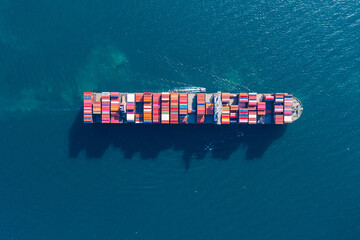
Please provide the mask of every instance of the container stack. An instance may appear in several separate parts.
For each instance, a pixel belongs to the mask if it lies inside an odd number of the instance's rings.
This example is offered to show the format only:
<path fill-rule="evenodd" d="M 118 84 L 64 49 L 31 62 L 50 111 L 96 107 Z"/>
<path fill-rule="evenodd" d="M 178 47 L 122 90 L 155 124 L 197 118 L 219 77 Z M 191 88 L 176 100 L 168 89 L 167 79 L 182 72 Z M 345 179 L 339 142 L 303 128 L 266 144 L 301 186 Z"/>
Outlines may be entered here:
<path fill-rule="evenodd" d="M 272 95 L 267 95 L 269 94 L 265 95 L 265 100 L 266 102 L 270 102 L 274 101 L 274 96 Z"/>
<path fill-rule="evenodd" d="M 153 123 L 160 123 L 160 105 L 161 107 L 160 100 L 161 94 L 159 93 L 153 93 Z"/>
<path fill-rule="evenodd" d="M 230 100 L 230 93 L 222 93 L 222 103 L 225 104 L 229 104 Z"/>
<path fill-rule="evenodd" d="M 248 113 L 249 109 L 247 107 L 249 100 L 249 94 L 247 93 L 239 93 L 238 97 L 239 97 L 238 101 L 239 113 L 239 123 L 243 124 L 247 124 L 248 122 L 249 117 Z"/>
<path fill-rule="evenodd" d="M 143 102 L 144 102 L 144 93 L 136 93 L 136 103 Z"/>
<path fill-rule="evenodd" d="M 163 91 L 161 98 L 161 123 L 164 124 L 169 124 L 169 102 L 170 98 L 169 93 L 164 93 Z"/>
<path fill-rule="evenodd" d="M 249 101 L 248 105 L 249 115 L 249 124 L 257 124 L 257 93 L 249 93 Z"/>
<path fill-rule="evenodd" d="M 197 93 L 197 123 L 204 123 L 205 121 L 205 93 Z"/>
<path fill-rule="evenodd" d="M 230 101 L 230 93 L 222 93 L 221 96 L 221 100 L 223 105 L 228 105 Z"/>
<path fill-rule="evenodd" d="M 282 93 L 276 93 L 275 94 L 274 112 L 274 120 L 275 124 L 283 124 L 284 122 L 283 106 L 284 100 L 284 94 Z"/>
<path fill-rule="evenodd" d="M 266 103 L 264 102 L 258 102 L 257 111 L 258 111 L 257 114 L 260 115 L 266 115 Z"/>
<path fill-rule="evenodd" d="M 150 92 L 145 92 L 144 95 L 144 123 L 152 124 L 152 93 Z"/>
<path fill-rule="evenodd" d="M 285 94 L 284 97 L 284 123 L 292 123 L 292 106 L 293 96 L 290 94 Z"/>
<path fill-rule="evenodd" d="M 84 107 L 83 111 L 84 117 L 84 123 L 93 123 L 93 119 L 92 115 L 93 109 L 92 111 L 93 99 L 93 93 L 91 92 L 84 92 Z"/>
<path fill-rule="evenodd" d="M 238 123 L 239 115 L 238 117 L 239 110 L 238 105 L 230 105 L 230 122 L 231 124 L 236 123 Z"/>
<path fill-rule="evenodd" d="M 276 93 L 275 95 L 274 112 L 277 113 L 283 113 L 283 108 L 284 98 L 284 94 L 282 93 Z"/>
<path fill-rule="evenodd" d="M 284 101 L 284 93 L 275 93 L 275 103 L 283 103 Z"/>
<path fill-rule="evenodd" d="M 102 123 L 110 123 L 110 93 L 108 92 L 102 92 Z"/>
<path fill-rule="evenodd" d="M 249 124 L 257 124 L 257 112 L 255 111 L 249 111 Z"/>
<path fill-rule="evenodd" d="M 186 93 L 180 93 L 179 96 L 180 100 L 179 101 L 179 122 L 183 124 L 189 123 L 188 122 L 188 112 L 187 107 L 188 99 L 188 94 Z"/>
<path fill-rule="evenodd" d="M 229 105 L 226 105 L 222 107 L 222 124 L 230 124 L 230 109 Z"/>
<path fill-rule="evenodd" d="M 221 119 L 222 124 L 230 124 L 230 108 L 229 104 L 230 100 L 230 94 L 228 93 L 222 93 L 222 114 Z"/>
<path fill-rule="evenodd" d="M 284 122 L 284 120 L 283 122 L 284 118 L 283 114 L 275 114 L 274 117 L 275 124 L 283 124 Z"/>
<path fill-rule="evenodd" d="M 239 123 L 243 124 L 247 124 L 248 122 L 249 116 L 248 109 L 246 108 L 240 108 L 239 113 Z"/>
<path fill-rule="evenodd" d="M 249 101 L 248 105 L 252 107 L 256 107 L 257 105 L 257 93 L 249 93 Z"/>
<path fill-rule="evenodd" d="M 214 115 L 214 104 L 211 102 L 206 102 L 206 110 L 205 114 L 208 115 Z"/>
<path fill-rule="evenodd" d="M 179 94 L 174 92 L 175 93 L 171 93 L 171 95 L 170 100 L 171 100 L 170 122 L 172 124 L 178 124 L 179 118 L 178 120 L 179 106 L 179 101 L 178 103 Z"/>
<path fill-rule="evenodd" d="M 143 123 L 143 114 L 141 113 L 136 113 L 135 116 L 135 123 L 140 124 L 138 123 Z"/>
<path fill-rule="evenodd" d="M 101 114 L 101 94 L 99 93 L 94 93 L 93 96 L 94 96 L 93 101 L 93 110 L 92 108 L 93 114 Z"/>
<path fill-rule="evenodd" d="M 127 103 L 126 105 L 127 109 L 126 118 L 127 122 L 134 122 L 135 120 L 135 94 L 131 93 L 128 93 L 127 96 Z"/>
<path fill-rule="evenodd" d="M 135 117 L 135 123 L 140 124 L 138 123 L 143 123 L 143 119 L 144 117 L 143 113 L 144 103 L 144 93 L 135 93 L 135 106 L 136 110 Z"/>
<path fill-rule="evenodd" d="M 118 92 L 111 92 L 111 123 L 121 123 L 119 122 L 119 118 L 120 100 L 120 93 Z"/>
<path fill-rule="evenodd" d="M 265 124 L 269 124 L 273 123 L 273 116 L 274 104 L 274 100 L 275 100 L 274 96 L 270 94 L 266 94 L 265 97 L 266 111 L 265 120 Z"/>
<path fill-rule="evenodd" d="M 248 93 L 239 93 L 239 109 L 242 108 L 246 108 L 249 101 L 249 97 Z"/>

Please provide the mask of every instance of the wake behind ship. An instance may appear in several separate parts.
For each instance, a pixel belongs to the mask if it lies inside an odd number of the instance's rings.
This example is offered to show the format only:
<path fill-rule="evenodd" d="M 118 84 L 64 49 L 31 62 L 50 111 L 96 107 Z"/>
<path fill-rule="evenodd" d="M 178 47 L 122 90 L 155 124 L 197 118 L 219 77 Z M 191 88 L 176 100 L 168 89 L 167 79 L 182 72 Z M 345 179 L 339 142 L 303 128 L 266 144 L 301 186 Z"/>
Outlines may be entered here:
<path fill-rule="evenodd" d="M 214 93 L 196 92 L 182 92 L 172 92 L 152 93 L 150 92 L 138 93 L 103 92 L 101 93 L 89 92 L 84 92 L 84 123 L 120 123 L 153 124 L 263 124 L 284 124 L 291 123 L 296 120 L 301 116 L 303 108 L 300 101 L 292 95 L 287 93 L 262 94 L 256 93 L 224 93 L 220 92 Z"/>

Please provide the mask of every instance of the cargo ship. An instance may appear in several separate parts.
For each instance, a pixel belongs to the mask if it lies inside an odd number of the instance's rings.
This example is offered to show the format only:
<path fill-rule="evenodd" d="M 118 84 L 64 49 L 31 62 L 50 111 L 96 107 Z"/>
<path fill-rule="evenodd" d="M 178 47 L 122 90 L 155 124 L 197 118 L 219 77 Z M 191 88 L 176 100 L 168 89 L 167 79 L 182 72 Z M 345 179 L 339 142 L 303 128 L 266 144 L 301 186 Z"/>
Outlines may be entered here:
<path fill-rule="evenodd" d="M 235 124 L 275 124 L 279 125 L 284 124 L 291 123 L 296 120 L 301 116 L 303 109 L 301 102 L 291 94 L 285 93 L 273 93 L 269 94 L 261 93 L 225 93 L 221 92 L 213 93 L 205 93 L 203 88 L 194 90 L 170 92 L 154 93 L 150 92 L 136 93 L 106 92 L 99 93 L 93 92 L 84 92 L 84 123 L 120 123 L 124 124 L 128 123 L 141 124 L 216 124 L 220 125 Z"/>

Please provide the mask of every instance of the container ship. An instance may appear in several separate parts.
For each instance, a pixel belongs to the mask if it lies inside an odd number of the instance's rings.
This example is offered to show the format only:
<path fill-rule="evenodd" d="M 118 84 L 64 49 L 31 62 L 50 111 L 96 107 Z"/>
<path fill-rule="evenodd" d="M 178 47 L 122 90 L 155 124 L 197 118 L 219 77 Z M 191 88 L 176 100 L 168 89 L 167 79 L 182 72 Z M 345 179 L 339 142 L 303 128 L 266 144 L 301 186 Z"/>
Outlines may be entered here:
<path fill-rule="evenodd" d="M 103 123 L 166 124 L 216 124 L 220 125 L 235 124 L 275 124 L 279 125 L 284 124 L 291 123 L 296 120 L 301 116 L 303 109 L 301 102 L 291 94 L 285 93 L 273 93 L 269 94 L 259 93 L 226 93 L 222 92 L 212 93 L 207 93 L 202 89 L 197 92 L 193 92 L 190 88 L 189 92 L 183 91 L 155 93 L 150 92 L 138 93 L 104 92 L 100 93 L 92 92 L 84 92 L 84 123 Z"/>

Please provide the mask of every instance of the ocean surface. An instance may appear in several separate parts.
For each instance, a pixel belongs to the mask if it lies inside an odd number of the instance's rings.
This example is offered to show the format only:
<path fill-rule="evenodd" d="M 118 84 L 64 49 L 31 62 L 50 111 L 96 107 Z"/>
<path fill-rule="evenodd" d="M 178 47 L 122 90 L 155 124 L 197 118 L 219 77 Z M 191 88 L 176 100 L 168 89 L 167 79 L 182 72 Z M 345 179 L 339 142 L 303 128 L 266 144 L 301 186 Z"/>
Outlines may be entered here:
<path fill-rule="evenodd" d="M 186 239 L 301 240 L 305 239 L 360 240 L 360 120 L 359 107 L 360 85 L 360 4 L 359 0 L 331 1 L 227 0 L 211 1 L 175 0 L 99 1 L 59 0 L 48 1 L 0 0 L 0 239 L 58 240 L 71 239 L 155 239 Z M 187 86 L 205 87 L 210 91 L 291 92 L 303 102 L 304 112 L 299 120 L 285 127 L 191 126 L 92 126 L 82 124 L 82 92 L 87 91 L 164 91 Z"/>

